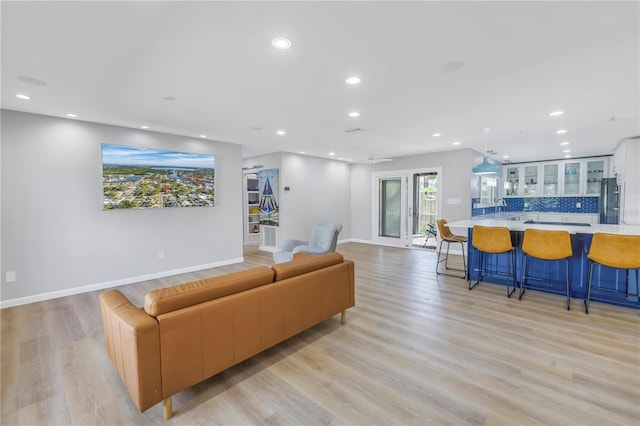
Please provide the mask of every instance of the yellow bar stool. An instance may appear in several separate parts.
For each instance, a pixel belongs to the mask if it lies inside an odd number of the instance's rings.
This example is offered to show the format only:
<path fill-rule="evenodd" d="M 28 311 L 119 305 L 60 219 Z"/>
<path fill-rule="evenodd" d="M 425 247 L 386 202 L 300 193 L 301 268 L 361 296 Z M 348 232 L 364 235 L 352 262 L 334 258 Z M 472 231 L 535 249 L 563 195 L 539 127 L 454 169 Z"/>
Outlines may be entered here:
<path fill-rule="evenodd" d="M 570 291 L 569 268 L 569 260 L 573 254 L 569 232 L 560 230 L 556 231 L 529 229 L 525 229 L 522 246 L 523 257 L 522 260 L 522 277 L 520 283 L 519 300 L 521 300 L 527 286 L 528 279 L 541 280 L 545 279 L 538 277 L 529 277 L 530 258 L 534 258 L 546 261 L 556 261 L 565 260 L 566 298 L 566 308 L 570 311 Z M 552 283 L 551 278 L 547 282 Z M 548 286 L 543 288 L 549 290 Z"/>
<path fill-rule="evenodd" d="M 450 228 L 446 225 L 447 221 L 444 219 L 440 219 L 436 221 L 438 227 L 438 231 L 440 235 L 440 242 L 437 260 L 436 273 L 439 274 L 457 276 L 461 278 L 466 278 L 466 264 L 464 243 L 467 242 L 467 238 L 463 236 L 455 235 L 451 232 Z M 449 268 L 448 265 L 449 247 L 451 243 L 460 243 L 462 249 L 463 269 Z M 446 270 L 460 271 L 464 273 L 462 276 L 444 272 L 440 272 L 439 267 L 442 262 L 444 262 L 445 271 Z M 444 258 L 441 257 L 442 247 L 443 242 L 447 244 L 446 253 Z"/>
<path fill-rule="evenodd" d="M 640 269 L 640 236 L 610 234 L 606 233 L 594 233 L 587 257 L 589 258 L 589 267 L 587 281 L 587 288 L 584 303 L 585 309 L 585 313 L 589 314 L 589 306 L 591 294 L 594 264 L 600 264 L 612 268 L 625 270 L 625 299 L 629 297 L 629 269 Z M 635 296 L 638 296 L 639 289 L 636 287 L 636 291 Z M 636 278 L 636 286 L 639 285 Z"/>
<path fill-rule="evenodd" d="M 507 297 L 511 297 L 516 288 L 516 275 L 515 250 L 512 244 L 510 230 L 506 227 L 490 227 L 477 225 L 473 227 L 472 240 L 472 246 L 479 252 L 478 273 L 478 280 L 472 285 L 472 274 L 475 269 L 470 270 L 469 277 L 469 290 L 473 289 L 482 279 L 483 267 L 483 259 L 485 254 L 507 254 L 507 272 L 503 273 L 496 271 L 485 271 L 498 275 L 507 275 Z M 509 279 L 513 279 L 513 289 L 510 290 Z M 470 262 L 471 268 L 473 268 L 473 258 Z"/>

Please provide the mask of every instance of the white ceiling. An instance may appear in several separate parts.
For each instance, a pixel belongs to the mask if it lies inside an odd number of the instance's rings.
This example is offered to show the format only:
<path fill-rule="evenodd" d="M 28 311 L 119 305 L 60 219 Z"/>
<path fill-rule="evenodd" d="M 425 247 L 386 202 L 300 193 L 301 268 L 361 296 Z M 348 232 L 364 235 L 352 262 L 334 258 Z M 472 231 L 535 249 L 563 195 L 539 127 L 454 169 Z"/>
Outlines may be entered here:
<path fill-rule="evenodd" d="M 62 117 L 72 111 L 81 120 L 137 128 L 147 124 L 151 130 L 241 144 L 244 158 L 281 150 L 325 157 L 333 150 L 338 157 L 360 160 L 372 155 L 383 157 L 468 148 L 484 151 L 484 128 L 489 128 L 487 147 L 498 161 L 506 154 L 513 162 L 562 158 L 561 140 L 568 140 L 574 157 L 610 154 L 621 139 L 640 135 L 640 10 L 638 1 L 538 2 L 15 2 L 1 1 L 2 31 L 2 108 Z M 287 36 L 294 45 L 287 51 L 274 50 L 270 41 L 277 36 Z M 464 61 L 462 69 L 446 72 L 442 67 L 453 61 Z M 359 86 L 346 86 L 345 79 L 354 74 L 363 80 Z M 47 85 L 33 85 L 17 77 L 41 79 Z M 548 113 L 560 109 L 566 114 L 553 119 Z M 31 100 L 16 99 L 18 93 L 30 94 Z M 361 112 L 360 118 L 348 118 L 349 111 Z M 569 130 L 565 136 L 554 133 L 560 127 Z M 345 133 L 351 128 L 362 128 L 363 132 Z M 277 129 L 287 130 L 284 136 L 275 135 Z"/>

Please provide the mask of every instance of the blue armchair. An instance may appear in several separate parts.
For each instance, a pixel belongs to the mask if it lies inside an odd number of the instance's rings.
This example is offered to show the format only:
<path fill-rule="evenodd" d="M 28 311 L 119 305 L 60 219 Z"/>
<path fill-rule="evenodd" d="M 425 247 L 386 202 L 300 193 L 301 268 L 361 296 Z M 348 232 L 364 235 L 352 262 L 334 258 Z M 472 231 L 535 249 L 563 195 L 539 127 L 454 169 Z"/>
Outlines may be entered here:
<path fill-rule="evenodd" d="M 301 253 L 322 254 L 335 251 L 337 242 L 338 235 L 342 228 L 342 225 L 334 222 L 322 221 L 314 224 L 312 228 L 311 237 L 309 241 L 291 240 L 284 241 L 282 247 L 282 251 L 272 253 L 275 264 L 286 262 L 292 260 L 293 254 L 301 252 Z"/>

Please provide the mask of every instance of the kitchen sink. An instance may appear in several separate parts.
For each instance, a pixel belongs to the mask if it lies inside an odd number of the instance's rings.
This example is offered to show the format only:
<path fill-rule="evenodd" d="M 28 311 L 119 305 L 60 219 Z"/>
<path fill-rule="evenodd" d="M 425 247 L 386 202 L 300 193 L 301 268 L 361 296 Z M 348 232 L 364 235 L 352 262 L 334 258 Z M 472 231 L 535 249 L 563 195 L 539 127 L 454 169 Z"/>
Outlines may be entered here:
<path fill-rule="evenodd" d="M 530 220 L 528 220 L 523 223 L 528 224 L 535 224 L 554 225 L 575 226 L 581 226 L 590 227 L 591 225 L 587 223 L 567 222 L 542 221 Z"/>

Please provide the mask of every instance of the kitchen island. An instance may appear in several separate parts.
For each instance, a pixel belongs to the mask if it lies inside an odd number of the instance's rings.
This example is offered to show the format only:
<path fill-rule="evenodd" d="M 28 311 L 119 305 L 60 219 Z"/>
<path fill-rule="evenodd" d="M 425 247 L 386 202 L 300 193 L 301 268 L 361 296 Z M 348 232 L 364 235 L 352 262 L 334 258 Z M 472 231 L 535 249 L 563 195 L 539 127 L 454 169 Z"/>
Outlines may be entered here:
<path fill-rule="evenodd" d="M 640 225 L 621 224 L 617 225 L 562 222 L 540 222 L 516 215 L 506 215 L 502 217 L 486 217 L 455 221 L 447 224 L 452 229 L 467 229 L 469 242 L 467 249 L 468 255 L 467 278 L 476 278 L 477 273 L 474 273 L 475 263 L 478 258 L 477 252 L 472 245 L 474 226 L 505 227 L 510 230 L 513 244 L 516 250 L 516 278 L 519 284 L 521 278 L 522 242 L 524 230 L 529 228 L 543 230 L 565 230 L 570 233 L 573 254 L 570 260 L 570 297 L 584 299 L 586 289 L 589 260 L 587 256 L 593 235 L 598 232 L 623 235 L 640 235 Z M 637 270 L 629 271 L 629 296 L 625 298 L 625 271 L 599 266 L 595 266 L 594 271 L 591 300 L 639 309 L 638 287 L 639 275 Z M 553 285 L 548 281 L 559 282 L 564 281 L 564 262 L 545 262 L 531 258 L 530 275 L 546 279 L 535 290 L 556 293 L 558 289 L 562 290 L 562 285 Z M 485 256 L 483 267 L 496 273 L 483 274 L 481 281 L 506 285 L 506 278 L 502 275 L 507 271 L 506 256 Z"/>

